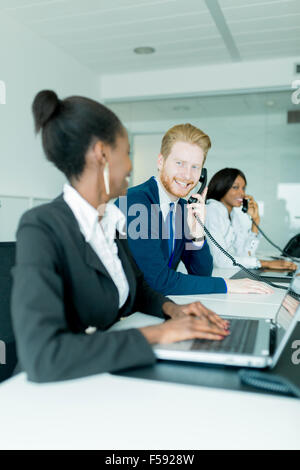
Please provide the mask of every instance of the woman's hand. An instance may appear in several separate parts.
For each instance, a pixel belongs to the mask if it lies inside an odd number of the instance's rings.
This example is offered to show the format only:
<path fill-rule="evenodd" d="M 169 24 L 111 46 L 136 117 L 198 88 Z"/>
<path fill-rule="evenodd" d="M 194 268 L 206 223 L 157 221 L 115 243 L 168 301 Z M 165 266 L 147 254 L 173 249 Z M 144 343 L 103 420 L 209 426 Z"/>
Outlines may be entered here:
<path fill-rule="evenodd" d="M 297 300 L 289 295 L 287 295 L 284 299 L 282 303 L 283 307 L 293 316 L 294 316 L 299 305 L 299 300 Z"/>
<path fill-rule="evenodd" d="M 163 304 L 162 308 L 165 314 L 172 318 L 160 325 L 141 328 L 140 330 L 150 344 L 159 343 L 170 343 L 184 340 L 197 338 L 214 340 L 218 340 L 222 339 L 229 334 L 229 322 L 222 319 L 212 311 L 199 302 L 194 302 L 189 304 L 179 305 L 168 301 Z"/>
<path fill-rule="evenodd" d="M 139 329 L 150 344 L 160 343 L 163 344 L 171 343 L 179 341 L 198 338 L 199 339 L 220 340 L 229 335 L 230 333 L 228 329 L 222 328 L 213 323 L 205 316 L 202 318 L 190 315 L 185 315 L 187 316 L 175 319 L 171 319 L 159 325 L 146 327 Z"/>
<path fill-rule="evenodd" d="M 233 280 L 231 279 L 225 279 L 227 286 L 228 293 L 237 293 L 248 294 L 252 293 L 263 294 L 270 294 L 274 292 L 272 288 L 265 283 L 250 279 L 246 278 L 244 279 Z"/>
<path fill-rule="evenodd" d="M 297 265 L 293 262 L 281 259 L 277 259 L 279 260 L 260 260 L 261 266 L 263 268 L 269 268 L 283 270 L 289 270 L 294 271 L 297 269 Z"/>
<path fill-rule="evenodd" d="M 259 211 L 257 202 L 255 201 L 253 197 L 249 195 L 245 195 L 245 197 L 248 201 L 248 209 L 247 213 L 256 224 L 259 225 L 260 221 Z M 251 228 L 252 232 L 257 233 L 258 233 L 258 229 L 253 223 Z"/>
<path fill-rule="evenodd" d="M 247 212 L 250 217 L 258 224 L 260 221 L 260 219 L 258 205 L 253 196 L 249 195 L 245 195 L 245 199 L 249 200 L 248 201 L 248 210 Z"/>
<path fill-rule="evenodd" d="M 192 238 L 200 238 L 204 237 L 204 231 L 203 229 L 194 216 L 197 215 L 203 224 L 205 224 L 206 208 L 205 204 L 205 200 L 208 188 L 206 187 L 201 195 L 197 193 L 191 195 L 199 201 L 197 203 L 187 204 L 187 222 Z"/>
<path fill-rule="evenodd" d="M 198 301 L 187 304 L 181 305 L 176 304 L 172 302 L 165 302 L 162 307 L 162 309 L 166 315 L 173 319 L 178 319 L 186 317 L 191 315 L 199 318 L 200 319 L 206 319 L 212 324 L 214 324 L 222 329 L 227 328 L 229 324 L 229 322 L 220 318 L 220 317 L 211 310 L 206 308 L 201 302 Z"/>

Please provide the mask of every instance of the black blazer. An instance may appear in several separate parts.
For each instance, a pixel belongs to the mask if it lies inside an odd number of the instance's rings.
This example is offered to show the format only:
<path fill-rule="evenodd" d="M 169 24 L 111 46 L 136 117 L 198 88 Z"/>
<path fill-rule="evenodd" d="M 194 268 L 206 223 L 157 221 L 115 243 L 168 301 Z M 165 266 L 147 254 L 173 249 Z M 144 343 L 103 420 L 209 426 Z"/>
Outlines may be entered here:
<path fill-rule="evenodd" d="M 116 241 L 119 255 L 129 284 L 129 296 L 124 306 L 119 310 L 119 296 L 117 288 L 99 258 L 81 234 L 77 220 L 61 195 L 50 203 L 31 209 L 22 216 L 17 233 L 16 264 L 12 271 L 13 277 L 12 302 L 12 318 L 21 368 L 26 371 L 29 379 L 36 382 L 44 382 L 64 380 L 155 363 L 155 357 L 149 344 L 143 335 L 136 329 L 108 332 L 104 332 L 122 316 L 138 311 L 164 318 L 161 305 L 169 299 L 153 290 L 147 285 L 130 252 L 126 240 L 118 238 Z M 97 326 L 97 332 L 87 335 L 84 330 L 89 326 Z"/>

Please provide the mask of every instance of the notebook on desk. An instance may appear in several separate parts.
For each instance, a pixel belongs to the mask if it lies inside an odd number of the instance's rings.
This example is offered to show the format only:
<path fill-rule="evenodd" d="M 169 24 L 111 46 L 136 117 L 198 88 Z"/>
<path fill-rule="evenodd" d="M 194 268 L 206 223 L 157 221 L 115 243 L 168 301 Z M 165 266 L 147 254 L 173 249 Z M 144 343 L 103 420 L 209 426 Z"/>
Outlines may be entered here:
<path fill-rule="evenodd" d="M 275 320 L 264 319 L 258 320 L 244 319 L 239 319 L 228 317 L 222 317 L 230 321 L 230 328 L 231 334 L 227 337 L 220 341 L 202 340 L 198 339 L 185 341 L 164 345 L 158 344 L 153 347 L 156 357 L 162 360 L 195 362 L 243 367 L 264 368 L 273 368 L 277 363 L 282 353 L 300 318 L 300 269 L 295 274 L 293 280 L 289 289 L 285 295 L 276 314 Z"/>

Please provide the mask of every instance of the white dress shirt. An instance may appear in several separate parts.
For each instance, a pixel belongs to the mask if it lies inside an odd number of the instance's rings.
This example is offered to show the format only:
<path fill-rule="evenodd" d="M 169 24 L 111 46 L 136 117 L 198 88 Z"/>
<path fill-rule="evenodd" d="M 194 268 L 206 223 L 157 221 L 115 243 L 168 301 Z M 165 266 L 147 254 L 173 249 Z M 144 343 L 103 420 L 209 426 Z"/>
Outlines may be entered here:
<path fill-rule="evenodd" d="M 129 293 L 129 285 L 120 259 L 118 256 L 118 248 L 115 240 L 116 228 L 122 234 L 124 234 L 125 221 L 125 217 L 121 211 L 112 203 L 107 203 L 104 214 L 99 223 L 99 212 L 85 200 L 70 184 L 66 183 L 63 189 L 63 196 L 65 201 L 69 206 L 78 222 L 80 230 L 86 241 L 93 249 L 107 270 L 118 290 L 119 296 L 119 308 L 121 308 L 125 303 Z"/>
<path fill-rule="evenodd" d="M 175 217 L 177 205 L 179 200 L 179 198 L 175 201 L 171 200 L 159 179 L 160 178 L 155 178 L 156 181 L 158 186 L 159 200 L 160 207 L 162 212 L 163 219 L 165 223 L 165 221 L 170 209 L 170 203 L 172 202 L 174 203 L 173 218 L 173 231 L 174 235 L 173 244 L 173 251 L 176 237 L 175 226 L 175 221 L 176 217 Z M 192 241 L 193 245 L 197 247 L 197 248 L 201 248 L 203 245 L 203 241 L 197 242 Z"/>
<path fill-rule="evenodd" d="M 175 231 L 175 218 L 176 210 L 179 198 L 175 201 L 171 200 L 169 196 L 166 192 L 163 186 L 158 178 L 155 178 L 156 181 L 158 186 L 159 200 L 159 202 L 164 222 L 165 222 L 170 210 L 170 203 L 174 203 L 173 217 L 172 220 L 174 238 L 173 239 L 173 250 L 174 248 L 176 234 Z"/>
<path fill-rule="evenodd" d="M 233 208 L 230 215 L 231 219 L 229 217 L 228 210 L 222 202 L 211 199 L 206 202 L 206 219 L 205 226 L 218 243 L 241 264 L 248 268 L 256 268 L 260 267 L 260 261 L 254 256 L 260 240 L 260 235 L 255 234 L 251 229 L 252 222 L 250 218 L 247 214 L 242 212 L 240 208 Z M 230 259 L 225 256 L 213 243 L 207 236 L 207 239 L 215 266 L 221 268 L 233 267 L 233 265 Z"/>

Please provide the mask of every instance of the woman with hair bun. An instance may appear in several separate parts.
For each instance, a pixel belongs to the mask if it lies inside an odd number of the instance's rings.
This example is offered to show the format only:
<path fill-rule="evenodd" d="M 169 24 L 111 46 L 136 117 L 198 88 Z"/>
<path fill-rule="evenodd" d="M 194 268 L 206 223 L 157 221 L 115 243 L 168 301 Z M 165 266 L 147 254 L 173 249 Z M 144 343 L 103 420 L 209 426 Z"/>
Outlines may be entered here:
<path fill-rule="evenodd" d="M 75 96 L 60 100 L 54 91 L 44 90 L 37 94 L 32 105 L 36 131 L 42 133 L 42 141 L 45 155 L 67 178 L 62 194 L 50 203 L 31 209 L 22 216 L 18 227 L 16 264 L 13 271 L 12 316 L 20 365 L 31 381 L 42 382 L 64 380 L 133 367 L 154 364 L 155 358 L 151 343 L 166 343 L 193 338 L 221 339 L 228 334 L 228 323 L 203 306 L 200 302 L 179 306 L 153 290 L 145 282 L 129 251 L 123 232 L 124 217 L 120 211 L 110 200 L 126 194 L 131 167 L 127 132 L 115 114 L 100 103 L 83 97 Z M 118 331 L 106 331 L 119 319 L 137 311 L 171 320 L 154 326 Z"/>
<path fill-rule="evenodd" d="M 259 268 L 286 269 L 295 270 L 297 267 L 294 263 L 280 259 L 278 260 L 262 260 L 257 258 L 255 254 L 259 244 L 260 235 L 256 226 L 259 225 L 260 221 L 258 206 L 253 197 L 245 194 L 246 186 L 247 182 L 244 174 L 241 170 L 233 168 L 224 168 L 216 173 L 211 179 L 208 185 L 206 208 L 206 227 L 219 244 L 236 259 L 236 261 L 248 268 Z M 208 239 L 209 246 L 212 254 L 215 266 L 221 268 L 228 267 L 232 267 L 232 262 Z M 245 197 L 248 201 L 248 209 L 247 214 L 235 210 L 241 207 Z"/>

